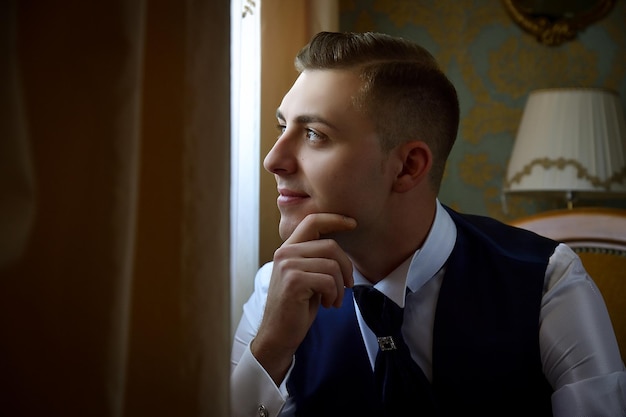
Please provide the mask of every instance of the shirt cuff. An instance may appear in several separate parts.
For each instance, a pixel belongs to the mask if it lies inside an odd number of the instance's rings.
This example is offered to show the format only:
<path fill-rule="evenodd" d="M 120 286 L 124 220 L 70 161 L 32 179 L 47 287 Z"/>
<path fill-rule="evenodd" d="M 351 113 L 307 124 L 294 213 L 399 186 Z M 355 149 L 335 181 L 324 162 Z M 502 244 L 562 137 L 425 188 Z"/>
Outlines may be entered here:
<path fill-rule="evenodd" d="M 288 395 L 286 384 L 287 379 L 293 367 L 293 361 L 292 366 L 280 386 L 276 385 L 270 376 L 251 353 L 250 346 L 248 345 L 231 375 L 231 413 L 233 417 L 248 417 L 252 416 L 267 417 L 273 417 L 278 416 L 284 405 L 287 399 Z"/>
<path fill-rule="evenodd" d="M 599 417 L 606 416 L 622 416 L 626 415 L 626 372 L 622 371 L 586 379 L 573 383 L 565 385 L 556 391 L 552 396 L 553 415 L 556 417 L 589 416 Z"/>

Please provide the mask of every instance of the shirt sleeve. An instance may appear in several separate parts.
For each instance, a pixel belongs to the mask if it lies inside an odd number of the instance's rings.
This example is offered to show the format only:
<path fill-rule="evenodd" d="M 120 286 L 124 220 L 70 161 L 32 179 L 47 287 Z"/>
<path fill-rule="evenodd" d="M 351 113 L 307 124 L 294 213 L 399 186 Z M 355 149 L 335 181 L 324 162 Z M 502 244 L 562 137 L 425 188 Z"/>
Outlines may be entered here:
<path fill-rule="evenodd" d="M 270 262 L 259 269 L 255 278 L 254 292 L 243 306 L 243 314 L 235 333 L 231 355 L 231 376 L 230 380 L 231 400 L 231 416 L 236 417 L 268 416 L 275 417 L 281 414 L 288 397 L 286 386 L 286 381 L 291 369 L 281 385 L 277 386 L 269 375 L 252 354 L 250 350 L 250 344 L 258 330 L 264 311 L 272 268 L 272 263 Z"/>
<path fill-rule="evenodd" d="M 540 344 L 544 373 L 555 391 L 552 397 L 553 412 L 555 417 L 583 416 L 611 416 L 626 415 L 626 373 L 606 306 L 599 290 L 584 268 L 580 259 L 568 246 L 561 244 L 556 249 L 550 261 L 546 274 L 546 287 L 542 302 L 540 321 Z"/>

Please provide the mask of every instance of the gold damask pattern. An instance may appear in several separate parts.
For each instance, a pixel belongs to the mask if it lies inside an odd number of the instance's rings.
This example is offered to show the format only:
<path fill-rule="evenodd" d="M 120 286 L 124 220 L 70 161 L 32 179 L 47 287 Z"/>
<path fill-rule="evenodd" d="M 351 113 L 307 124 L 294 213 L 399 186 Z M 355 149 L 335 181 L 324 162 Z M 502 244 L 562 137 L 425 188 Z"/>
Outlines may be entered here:
<path fill-rule="evenodd" d="M 566 86 L 588 86 L 593 84 L 599 74 L 597 65 L 598 57 L 597 52 L 588 49 L 578 42 L 573 43 L 567 48 L 549 48 L 545 47 L 535 48 L 534 39 L 509 37 L 500 46 L 489 53 L 489 63 L 488 78 L 494 85 L 497 91 L 505 94 L 514 99 L 524 98 L 528 92 L 529 88 L 535 89 Z M 528 85 L 532 83 L 532 88 Z"/>
<path fill-rule="evenodd" d="M 465 65 L 470 57 L 464 49 L 470 39 L 474 39 L 479 35 L 485 25 L 498 22 L 506 24 L 506 15 L 494 12 L 494 3 L 489 1 L 461 0 L 456 1 L 450 0 L 424 0 L 420 1 L 412 0 L 375 0 L 373 4 L 374 11 L 387 15 L 397 28 L 402 28 L 408 25 L 417 26 L 425 29 L 433 40 L 435 40 L 439 49 L 436 54 L 441 65 L 445 68 L 449 66 L 451 60 L 459 60 Z"/>
<path fill-rule="evenodd" d="M 460 175 L 466 183 L 478 187 L 483 187 L 494 175 L 498 174 L 501 169 L 498 165 L 492 164 L 489 163 L 489 156 L 486 152 L 474 155 L 470 154 L 465 154 L 463 159 L 459 164 Z"/>
<path fill-rule="evenodd" d="M 341 0 L 341 30 L 354 31 L 380 31 L 413 39 L 430 49 L 457 87 L 461 104 L 461 122 L 458 139 L 450 157 L 440 196 L 443 202 L 464 211 L 485 214 L 504 219 L 536 211 L 536 203 L 523 199 L 510 199 L 508 214 L 502 210 L 501 193 L 506 167 L 526 98 L 531 90 L 550 87 L 603 87 L 617 90 L 626 101 L 626 2 L 618 2 L 609 15 L 589 28 L 576 39 L 558 47 L 550 47 L 541 44 L 514 23 L 499 1 L 489 0 Z"/>
<path fill-rule="evenodd" d="M 477 101 L 475 105 L 469 109 L 467 115 L 461 120 L 461 136 L 464 141 L 477 146 L 486 135 L 497 133 L 506 133 L 511 130 L 511 126 L 515 126 L 521 118 L 522 109 L 512 108 L 503 103 L 487 100 L 483 101 Z"/>

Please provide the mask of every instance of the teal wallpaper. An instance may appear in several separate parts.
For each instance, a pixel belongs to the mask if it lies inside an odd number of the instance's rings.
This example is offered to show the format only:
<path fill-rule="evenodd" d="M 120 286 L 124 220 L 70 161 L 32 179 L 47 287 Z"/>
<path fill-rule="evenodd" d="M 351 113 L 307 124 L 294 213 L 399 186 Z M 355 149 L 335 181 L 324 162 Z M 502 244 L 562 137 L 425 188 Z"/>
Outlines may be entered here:
<path fill-rule="evenodd" d="M 505 171 L 517 128 L 528 93 L 533 89 L 556 87 L 601 87 L 617 90 L 626 109 L 626 1 L 619 0 L 609 15 L 585 30 L 577 39 L 558 46 L 543 46 L 513 22 L 499 0 L 341 0 L 340 28 L 344 31 L 377 31 L 414 39 L 433 53 L 457 88 L 461 105 L 461 122 L 458 138 L 449 160 L 440 196 L 442 202 L 467 213 L 485 214 L 505 221 L 541 210 L 566 207 L 563 201 L 538 201 L 520 197 L 507 198 L 507 212 L 502 209 L 501 192 Z M 626 207 L 626 200 L 600 201 L 587 201 L 580 204 Z"/>

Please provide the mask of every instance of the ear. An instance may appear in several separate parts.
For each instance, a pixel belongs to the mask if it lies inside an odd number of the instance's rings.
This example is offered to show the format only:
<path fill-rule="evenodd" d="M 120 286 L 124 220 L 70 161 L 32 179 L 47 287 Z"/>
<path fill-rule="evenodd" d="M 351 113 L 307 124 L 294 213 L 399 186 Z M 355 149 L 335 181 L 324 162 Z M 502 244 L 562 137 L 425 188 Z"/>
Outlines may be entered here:
<path fill-rule="evenodd" d="M 428 145 L 422 141 L 410 141 L 399 146 L 396 150 L 402 162 L 402 167 L 395 179 L 393 186 L 393 190 L 397 192 L 405 192 L 410 190 L 423 181 L 426 180 L 432 166 L 433 160 L 433 155 Z"/>

